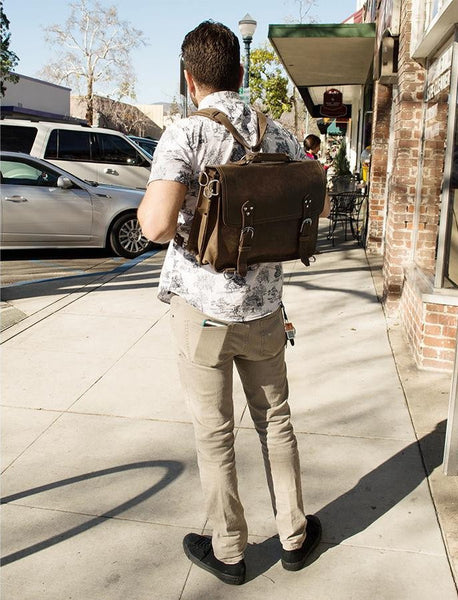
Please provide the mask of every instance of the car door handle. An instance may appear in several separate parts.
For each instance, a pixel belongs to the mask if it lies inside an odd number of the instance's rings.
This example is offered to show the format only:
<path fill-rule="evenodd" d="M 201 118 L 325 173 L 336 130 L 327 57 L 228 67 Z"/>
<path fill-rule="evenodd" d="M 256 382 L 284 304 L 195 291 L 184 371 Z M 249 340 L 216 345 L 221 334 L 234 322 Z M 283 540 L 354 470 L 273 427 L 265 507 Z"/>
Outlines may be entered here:
<path fill-rule="evenodd" d="M 107 175 L 108 174 L 118 175 L 118 173 L 115 169 L 109 168 L 105 168 L 104 171 Z"/>
<path fill-rule="evenodd" d="M 20 203 L 27 202 L 29 201 L 25 198 L 21 196 L 13 196 L 9 197 L 5 197 L 5 201 L 11 201 L 9 202 Z"/>

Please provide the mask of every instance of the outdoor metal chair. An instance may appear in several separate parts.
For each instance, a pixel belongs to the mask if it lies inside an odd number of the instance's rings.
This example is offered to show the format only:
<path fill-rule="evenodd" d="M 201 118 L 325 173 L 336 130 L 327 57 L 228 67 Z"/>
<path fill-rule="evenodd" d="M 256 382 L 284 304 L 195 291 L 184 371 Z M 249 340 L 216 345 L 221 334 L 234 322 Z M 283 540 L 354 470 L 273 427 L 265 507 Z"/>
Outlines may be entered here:
<path fill-rule="evenodd" d="M 347 239 L 347 233 L 349 228 L 351 232 L 352 238 L 360 242 L 363 228 L 364 215 L 362 213 L 362 208 L 366 199 L 365 195 L 357 191 L 352 192 L 330 193 L 331 205 L 331 211 L 329 217 L 329 228 L 327 238 L 331 240 L 333 247 L 335 244 L 335 231 L 339 223 L 343 228 L 345 242 Z"/>

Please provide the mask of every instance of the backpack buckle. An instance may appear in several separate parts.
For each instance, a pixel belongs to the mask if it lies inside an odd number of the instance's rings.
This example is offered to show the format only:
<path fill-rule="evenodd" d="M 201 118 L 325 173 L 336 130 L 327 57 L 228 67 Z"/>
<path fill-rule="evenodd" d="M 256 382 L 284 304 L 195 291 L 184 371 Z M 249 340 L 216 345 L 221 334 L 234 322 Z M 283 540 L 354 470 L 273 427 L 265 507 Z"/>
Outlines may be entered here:
<path fill-rule="evenodd" d="M 240 240 L 245 240 L 245 236 L 248 234 L 250 234 L 250 239 L 253 239 L 254 237 L 254 227 L 250 226 L 246 226 L 242 228 L 240 236 Z"/>
<path fill-rule="evenodd" d="M 302 234 L 305 226 L 306 226 L 310 227 L 312 224 L 312 219 L 310 218 L 306 218 L 304 219 L 303 219 L 300 230 L 301 235 Z"/>

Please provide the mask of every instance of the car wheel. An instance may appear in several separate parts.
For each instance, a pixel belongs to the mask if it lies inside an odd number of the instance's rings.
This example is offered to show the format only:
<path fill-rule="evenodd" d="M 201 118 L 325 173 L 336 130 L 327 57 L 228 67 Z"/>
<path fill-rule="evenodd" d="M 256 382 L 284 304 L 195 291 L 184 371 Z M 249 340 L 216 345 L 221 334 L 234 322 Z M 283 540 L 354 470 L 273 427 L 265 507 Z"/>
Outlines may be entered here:
<path fill-rule="evenodd" d="M 140 225 L 136 215 L 131 213 L 122 215 L 113 223 L 109 238 L 110 245 L 112 249 L 117 255 L 129 258 L 134 258 L 153 248 L 154 244 L 147 239 L 142 233 Z"/>

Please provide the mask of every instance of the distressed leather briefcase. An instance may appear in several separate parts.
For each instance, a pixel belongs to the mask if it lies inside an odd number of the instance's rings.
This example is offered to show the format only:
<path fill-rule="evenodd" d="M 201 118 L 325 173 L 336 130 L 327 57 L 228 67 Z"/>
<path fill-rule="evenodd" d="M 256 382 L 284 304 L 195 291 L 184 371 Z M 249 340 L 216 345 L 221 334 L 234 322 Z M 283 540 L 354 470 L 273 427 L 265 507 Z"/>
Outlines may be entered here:
<path fill-rule="evenodd" d="M 323 209 L 326 191 L 326 178 L 324 169 L 318 161 L 295 161 L 285 154 L 271 154 L 259 152 L 266 125 L 265 116 L 258 112 L 258 140 L 254 147 L 249 147 L 224 114 L 214 109 L 206 109 L 193 114 L 206 116 L 225 126 L 247 150 L 245 157 L 238 162 L 204 167 L 199 178 L 200 189 L 186 250 L 194 254 L 201 265 L 210 265 L 218 272 L 235 272 L 244 278 L 250 265 L 268 262 L 281 262 L 299 258 L 307 267 L 316 249 L 319 216 Z"/>

